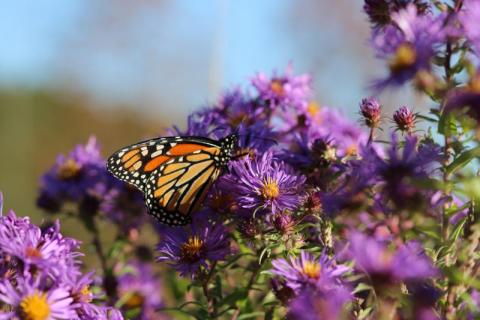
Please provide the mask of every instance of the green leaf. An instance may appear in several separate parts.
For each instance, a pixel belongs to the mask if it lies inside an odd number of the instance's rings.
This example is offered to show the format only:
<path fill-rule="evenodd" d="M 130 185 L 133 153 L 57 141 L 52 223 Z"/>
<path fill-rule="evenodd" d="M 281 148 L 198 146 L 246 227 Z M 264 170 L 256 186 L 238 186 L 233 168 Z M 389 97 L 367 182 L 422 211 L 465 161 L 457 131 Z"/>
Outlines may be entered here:
<path fill-rule="evenodd" d="M 372 310 L 372 307 L 368 307 L 368 308 L 360 310 L 359 315 L 358 313 L 358 318 L 359 320 L 366 319 L 370 314 Z"/>
<path fill-rule="evenodd" d="M 271 309 L 268 309 L 265 313 L 264 319 L 267 320 L 273 320 L 274 312 L 275 309 L 273 308 L 269 308 Z"/>
<path fill-rule="evenodd" d="M 201 320 L 204 319 L 210 319 L 209 314 L 207 310 L 203 308 L 196 310 L 192 315 L 197 319 Z"/>
<path fill-rule="evenodd" d="M 417 230 L 421 233 L 429 237 L 430 238 L 438 241 L 442 239 L 441 238 L 437 231 L 437 230 L 428 229 L 424 229 L 418 228 Z"/>
<path fill-rule="evenodd" d="M 457 171 L 462 168 L 469 163 L 473 159 L 480 156 L 480 147 L 476 147 L 465 151 L 456 158 L 452 163 L 447 166 L 446 171 L 449 175 Z"/>
<path fill-rule="evenodd" d="M 247 313 L 239 316 L 238 319 L 239 320 L 245 319 L 249 319 L 254 318 L 258 316 L 263 316 L 264 314 L 264 312 L 250 312 L 252 313 Z"/>
<path fill-rule="evenodd" d="M 373 288 L 369 285 L 364 283 L 359 283 L 356 287 L 352 293 L 355 294 L 359 292 L 370 290 Z"/>
<path fill-rule="evenodd" d="M 480 177 L 468 177 L 461 180 L 462 185 L 463 183 L 464 190 L 462 190 L 465 194 L 471 198 L 475 199 L 479 199 L 480 197 Z"/>
<path fill-rule="evenodd" d="M 276 300 L 272 301 L 270 301 L 263 304 L 263 307 L 266 307 L 279 305 L 279 302 Z"/>
<path fill-rule="evenodd" d="M 215 285 L 213 289 L 213 295 L 219 300 L 221 299 L 222 295 L 222 281 L 219 275 L 216 275 L 215 280 Z"/>
<path fill-rule="evenodd" d="M 267 247 L 263 249 L 260 255 L 258 263 L 261 264 L 262 264 L 264 257 L 265 255 L 267 259 L 269 256 L 270 258 L 271 248 L 269 247 Z"/>
<path fill-rule="evenodd" d="M 447 186 L 444 181 L 436 179 L 430 178 L 423 178 L 421 179 L 412 179 L 412 184 L 415 186 L 426 189 L 433 189 L 442 190 Z"/>
<path fill-rule="evenodd" d="M 444 112 L 441 116 L 438 123 L 438 133 L 442 134 L 443 135 L 450 136 L 456 129 L 455 125 L 453 122 L 453 116 L 449 113 Z"/>
<path fill-rule="evenodd" d="M 440 120 L 434 118 L 419 114 L 418 113 L 416 117 L 430 122 L 436 123 Z"/>
<path fill-rule="evenodd" d="M 464 218 L 458 223 L 457 224 L 454 229 L 451 233 L 449 238 L 452 242 L 456 241 L 461 234 L 463 230 L 463 228 L 466 222 L 466 218 Z"/>
<path fill-rule="evenodd" d="M 233 306 L 235 305 L 237 301 L 244 299 L 246 296 L 246 292 L 245 288 L 236 288 L 232 293 L 228 295 L 221 301 L 221 305 L 229 305 Z"/>

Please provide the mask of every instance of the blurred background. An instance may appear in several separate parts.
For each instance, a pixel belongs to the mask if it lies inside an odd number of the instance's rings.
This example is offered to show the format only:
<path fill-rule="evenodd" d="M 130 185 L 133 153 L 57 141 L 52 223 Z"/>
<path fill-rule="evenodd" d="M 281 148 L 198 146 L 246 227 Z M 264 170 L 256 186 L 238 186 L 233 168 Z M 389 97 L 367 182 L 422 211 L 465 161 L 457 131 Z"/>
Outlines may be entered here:
<path fill-rule="evenodd" d="M 184 127 L 187 113 L 216 99 L 224 89 L 238 84 L 245 88 L 254 72 L 263 71 L 269 74 L 275 69 L 282 71 L 291 61 L 297 73 L 309 72 L 313 74 L 317 100 L 320 104 L 340 108 L 350 119 L 357 119 L 357 106 L 361 98 L 369 95 L 368 87 L 373 78 L 386 72 L 383 63 L 375 60 L 368 45 L 369 25 L 362 9 L 362 0 L 287 0 L 239 1 L 217 0 L 202 1 L 172 0 L 48 0 L 40 1 L 1 1 L 0 16 L 0 149 L 0 189 L 5 195 L 4 209 L 12 208 L 20 215 L 30 215 L 37 224 L 43 216 L 35 206 L 39 176 L 54 163 L 57 154 L 67 152 L 78 143 L 85 143 L 91 134 L 97 135 L 105 156 L 118 148 L 145 138 L 161 135 L 164 129 L 174 124 Z M 387 111 L 406 103 L 419 112 L 419 104 L 407 88 L 380 97 Z"/>

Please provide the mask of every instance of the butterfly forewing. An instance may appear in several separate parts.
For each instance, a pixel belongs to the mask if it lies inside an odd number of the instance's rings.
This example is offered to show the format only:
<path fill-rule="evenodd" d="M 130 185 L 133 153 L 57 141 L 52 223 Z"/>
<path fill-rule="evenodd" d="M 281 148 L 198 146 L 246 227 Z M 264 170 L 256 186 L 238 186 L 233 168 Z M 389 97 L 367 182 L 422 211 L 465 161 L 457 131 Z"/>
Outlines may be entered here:
<path fill-rule="evenodd" d="M 155 139 L 147 140 L 124 148 L 114 153 L 107 161 L 107 169 L 115 176 L 121 180 L 133 185 L 142 191 L 144 191 L 145 182 L 153 171 L 164 163 L 173 158 L 181 155 L 190 153 L 200 149 L 214 148 L 218 148 L 218 144 L 214 141 L 209 139 L 194 137 L 167 137 Z"/>
<path fill-rule="evenodd" d="M 145 197 L 150 214 L 154 215 L 160 222 L 172 225 L 183 225 L 189 223 L 191 213 L 196 211 L 205 198 L 211 185 L 217 178 L 220 173 L 220 168 L 217 167 L 215 161 L 203 151 L 197 155 L 206 154 L 204 158 L 197 157 L 198 161 L 190 161 L 188 156 L 178 157 L 169 161 L 160 167 L 151 175 L 146 184 Z"/>

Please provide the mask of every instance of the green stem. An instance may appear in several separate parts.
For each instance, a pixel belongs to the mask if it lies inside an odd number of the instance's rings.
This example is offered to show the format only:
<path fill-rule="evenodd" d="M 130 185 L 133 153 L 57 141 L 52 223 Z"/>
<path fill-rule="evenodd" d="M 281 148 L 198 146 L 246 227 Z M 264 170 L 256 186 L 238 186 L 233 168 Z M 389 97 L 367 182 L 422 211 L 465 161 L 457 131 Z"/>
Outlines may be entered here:
<path fill-rule="evenodd" d="M 99 237 L 98 230 L 95 225 L 95 229 L 93 233 L 93 238 L 92 242 L 94 246 L 97 255 L 99 259 L 102 270 L 104 274 L 105 275 L 106 275 L 108 271 L 107 262 L 104 252 L 102 243 L 101 242 Z"/>
<path fill-rule="evenodd" d="M 451 68 L 452 48 L 452 44 L 450 39 L 447 39 L 444 67 L 447 91 L 452 85 L 452 76 L 453 76 Z M 447 130 L 444 136 L 444 144 L 443 179 L 445 186 L 447 186 L 450 178 L 446 169 L 450 161 L 450 153 L 451 139 Z M 455 300 L 455 292 L 452 283 L 448 281 L 446 289 L 446 302 L 443 311 L 443 317 L 447 317 L 448 314 L 451 314 Z M 448 219 L 446 212 L 450 204 L 447 201 L 443 207 L 441 218 L 441 235 L 444 244 L 448 241 L 449 233 L 449 228 Z M 459 12 L 463 4 L 463 0 L 455 0 L 455 4 L 451 16 Z M 445 265 L 450 265 L 450 258 L 448 254 L 445 257 Z M 442 104 L 441 111 L 443 114 L 445 106 L 446 99 L 445 96 Z M 450 190 L 446 189 L 444 194 L 446 197 L 450 195 Z"/>
<path fill-rule="evenodd" d="M 263 260 L 258 263 L 256 261 L 254 262 L 255 266 L 250 277 L 247 285 L 245 291 L 245 296 L 247 296 L 248 298 L 249 293 L 256 281 L 259 273 L 263 264 L 264 260 Z M 240 314 L 240 309 L 241 308 L 237 307 L 234 312 L 231 319 L 233 320 L 237 320 L 237 319 Z M 262 250 L 258 251 L 262 253 Z"/>
<path fill-rule="evenodd" d="M 370 130 L 369 136 L 368 140 L 367 145 L 369 145 L 373 142 L 375 131 L 375 127 L 372 127 Z"/>
<path fill-rule="evenodd" d="M 100 239 L 98 226 L 95 218 L 96 217 L 92 216 L 84 221 L 88 227 L 91 232 L 93 237 L 92 242 L 97 256 L 99 260 L 102 271 L 103 280 L 102 282 L 103 288 L 107 296 L 110 305 L 114 305 L 117 299 L 117 279 L 108 267 L 108 263 L 102 243 Z"/>
<path fill-rule="evenodd" d="M 207 301 L 207 310 L 209 314 L 209 315 L 212 319 L 216 318 L 217 314 L 216 305 L 214 298 L 212 296 L 208 287 L 210 281 L 214 273 L 214 272 L 216 265 L 216 261 L 212 263 L 210 270 L 205 278 L 202 282 L 202 285 L 203 293 Z"/>

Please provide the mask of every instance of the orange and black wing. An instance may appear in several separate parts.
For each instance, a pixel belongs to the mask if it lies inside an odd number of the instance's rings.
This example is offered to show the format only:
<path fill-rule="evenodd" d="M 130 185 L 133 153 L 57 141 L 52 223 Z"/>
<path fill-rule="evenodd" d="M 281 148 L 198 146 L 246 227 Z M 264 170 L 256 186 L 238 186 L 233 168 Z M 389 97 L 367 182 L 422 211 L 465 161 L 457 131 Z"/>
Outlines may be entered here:
<path fill-rule="evenodd" d="M 146 184 L 145 189 L 145 196 L 149 212 L 161 222 L 170 225 L 184 225 L 189 223 L 191 219 L 190 215 L 197 210 L 207 195 L 211 186 L 221 173 L 221 169 L 216 164 L 215 157 L 220 153 L 220 149 L 212 147 L 195 151 L 192 153 L 170 159 L 157 168 L 151 175 Z"/>
<path fill-rule="evenodd" d="M 216 141 L 204 138 L 194 137 L 165 137 L 161 138 L 148 140 L 126 147 L 114 153 L 107 161 L 107 169 L 116 177 L 132 185 L 145 192 L 145 186 L 146 182 L 152 173 L 162 165 L 171 160 L 199 150 L 212 150 L 215 152 L 219 147 Z"/>

